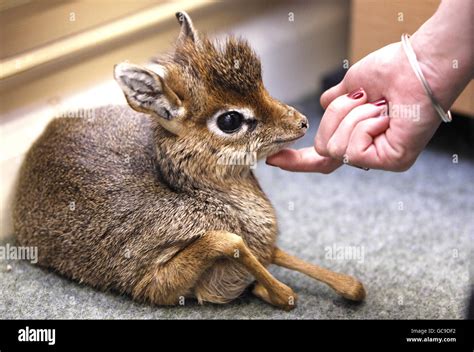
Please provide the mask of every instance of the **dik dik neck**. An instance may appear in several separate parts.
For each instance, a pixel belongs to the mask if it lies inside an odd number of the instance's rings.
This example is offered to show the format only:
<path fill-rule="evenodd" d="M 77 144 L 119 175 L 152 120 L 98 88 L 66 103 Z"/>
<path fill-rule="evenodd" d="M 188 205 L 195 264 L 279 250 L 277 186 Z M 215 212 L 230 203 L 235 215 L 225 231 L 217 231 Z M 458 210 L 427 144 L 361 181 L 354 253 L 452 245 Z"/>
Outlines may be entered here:
<path fill-rule="evenodd" d="M 162 180 L 168 184 L 170 188 L 179 191 L 189 191 L 204 190 L 228 192 L 232 189 L 253 187 L 255 179 L 251 171 L 250 165 L 223 161 L 220 153 L 207 145 L 204 140 L 192 143 L 169 134 L 165 131 L 156 130 L 155 137 L 157 164 L 157 170 Z"/>

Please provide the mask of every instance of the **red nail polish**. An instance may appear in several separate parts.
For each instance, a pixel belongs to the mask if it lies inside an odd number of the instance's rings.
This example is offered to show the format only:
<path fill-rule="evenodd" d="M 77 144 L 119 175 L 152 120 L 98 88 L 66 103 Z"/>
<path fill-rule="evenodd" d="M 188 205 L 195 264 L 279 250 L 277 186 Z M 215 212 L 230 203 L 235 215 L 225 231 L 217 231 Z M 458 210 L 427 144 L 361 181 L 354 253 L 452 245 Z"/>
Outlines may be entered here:
<path fill-rule="evenodd" d="M 385 98 L 382 98 L 374 102 L 372 102 L 372 104 L 378 106 L 382 106 L 387 105 L 387 102 Z"/>
<path fill-rule="evenodd" d="M 364 94 L 363 89 L 361 88 L 358 89 L 348 94 L 348 97 L 356 100 L 362 98 Z"/>

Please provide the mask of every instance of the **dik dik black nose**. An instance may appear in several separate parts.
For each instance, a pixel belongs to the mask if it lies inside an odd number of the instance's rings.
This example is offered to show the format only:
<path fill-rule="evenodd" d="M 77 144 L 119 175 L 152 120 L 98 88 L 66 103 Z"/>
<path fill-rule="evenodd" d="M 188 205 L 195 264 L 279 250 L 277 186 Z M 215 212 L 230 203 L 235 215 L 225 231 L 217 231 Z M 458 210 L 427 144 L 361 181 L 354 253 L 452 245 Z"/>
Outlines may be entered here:
<path fill-rule="evenodd" d="M 303 117 L 303 118 L 300 123 L 300 125 L 301 129 L 308 128 L 308 121 L 306 117 Z"/>

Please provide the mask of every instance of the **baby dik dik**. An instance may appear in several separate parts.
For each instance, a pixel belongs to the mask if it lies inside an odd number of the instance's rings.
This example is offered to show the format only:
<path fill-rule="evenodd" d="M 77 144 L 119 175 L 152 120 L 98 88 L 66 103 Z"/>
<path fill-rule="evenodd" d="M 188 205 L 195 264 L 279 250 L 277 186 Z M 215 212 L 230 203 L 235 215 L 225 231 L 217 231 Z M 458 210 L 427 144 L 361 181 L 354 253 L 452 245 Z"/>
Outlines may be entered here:
<path fill-rule="evenodd" d="M 21 246 L 38 246 L 38 263 L 73 279 L 103 290 L 111 289 L 157 305 L 174 305 L 189 297 L 205 302 L 224 303 L 235 299 L 255 280 L 254 294 L 272 305 L 285 309 L 293 309 L 297 297 L 290 288 L 273 277 L 266 268 L 270 263 L 299 271 L 332 287 L 337 293 L 351 300 L 363 300 L 365 293 L 362 284 L 352 277 L 327 270 L 295 258 L 276 247 L 277 225 L 274 210 L 255 178 L 248 163 L 228 162 L 236 155 L 253 155 L 263 158 L 280 150 L 305 134 L 309 124 L 306 117 L 270 96 L 263 86 L 260 61 L 245 41 L 233 38 L 218 43 L 197 32 L 187 13 L 177 13 L 181 29 L 174 52 L 154 59 L 154 69 L 149 69 L 126 62 L 116 65 L 114 74 L 130 107 L 110 106 L 99 108 L 92 118 L 60 118 L 53 120 L 29 151 L 21 169 L 14 210 L 15 233 Z"/>

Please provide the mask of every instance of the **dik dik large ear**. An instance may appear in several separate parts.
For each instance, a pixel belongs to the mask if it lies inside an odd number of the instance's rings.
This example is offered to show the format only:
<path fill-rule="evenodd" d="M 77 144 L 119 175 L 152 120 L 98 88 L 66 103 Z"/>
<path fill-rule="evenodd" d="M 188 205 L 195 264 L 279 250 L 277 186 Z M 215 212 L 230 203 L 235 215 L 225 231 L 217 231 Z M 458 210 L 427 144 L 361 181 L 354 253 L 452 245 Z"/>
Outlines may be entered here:
<path fill-rule="evenodd" d="M 181 101 L 175 93 L 167 85 L 163 77 L 156 73 L 143 67 L 131 64 L 127 62 L 124 62 L 119 64 L 115 65 L 114 72 L 115 79 L 122 89 L 129 105 L 135 110 L 157 116 L 161 125 L 173 133 L 178 134 L 181 126 L 180 119 L 184 114 L 184 109 Z"/>
<path fill-rule="evenodd" d="M 197 32 L 194 27 L 192 21 L 190 17 L 187 13 L 183 11 L 184 12 L 178 12 L 176 13 L 176 17 L 181 26 L 181 30 L 178 39 L 178 45 L 183 43 L 187 40 L 190 40 L 196 44 L 199 44 L 199 40 Z"/>

